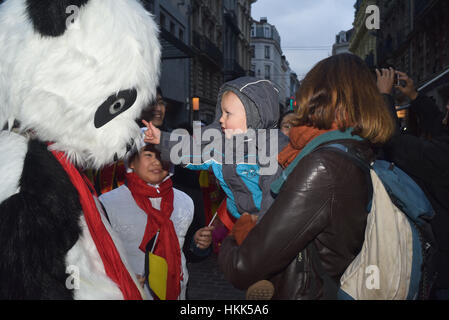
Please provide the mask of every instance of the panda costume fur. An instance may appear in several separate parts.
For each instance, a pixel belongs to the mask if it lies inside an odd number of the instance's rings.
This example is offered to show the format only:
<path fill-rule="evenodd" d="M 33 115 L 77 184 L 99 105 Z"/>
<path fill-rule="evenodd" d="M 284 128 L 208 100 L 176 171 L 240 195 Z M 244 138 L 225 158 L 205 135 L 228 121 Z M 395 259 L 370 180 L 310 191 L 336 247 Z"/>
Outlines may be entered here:
<path fill-rule="evenodd" d="M 98 200 L 80 172 L 84 169 L 99 169 L 103 166 L 123 157 L 141 133 L 135 121 L 148 103 L 155 99 L 159 75 L 161 49 L 158 40 L 158 28 L 152 17 L 138 0 L 6 0 L 0 6 L 0 130 L 0 204 L 0 299 L 141 299 L 144 294 L 127 262 L 120 242 L 110 226 Z M 13 123 L 20 123 L 13 131 Z"/>

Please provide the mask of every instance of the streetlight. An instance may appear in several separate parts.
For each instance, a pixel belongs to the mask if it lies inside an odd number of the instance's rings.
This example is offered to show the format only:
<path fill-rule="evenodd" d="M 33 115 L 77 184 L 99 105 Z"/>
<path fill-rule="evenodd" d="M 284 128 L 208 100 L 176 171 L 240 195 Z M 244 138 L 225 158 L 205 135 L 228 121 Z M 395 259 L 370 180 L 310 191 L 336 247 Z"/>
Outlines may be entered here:
<path fill-rule="evenodd" d="M 199 113 L 200 98 L 198 97 L 193 97 L 192 100 L 193 119 L 193 122 L 198 121 L 200 120 Z"/>

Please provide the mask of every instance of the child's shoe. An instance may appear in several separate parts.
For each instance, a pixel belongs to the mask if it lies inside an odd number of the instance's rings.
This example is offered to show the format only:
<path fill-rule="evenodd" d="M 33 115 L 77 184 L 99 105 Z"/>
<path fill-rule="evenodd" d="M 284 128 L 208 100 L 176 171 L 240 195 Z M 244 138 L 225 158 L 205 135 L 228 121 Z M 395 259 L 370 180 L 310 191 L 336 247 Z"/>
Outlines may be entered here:
<path fill-rule="evenodd" d="M 266 280 L 262 280 L 255 283 L 248 288 L 246 294 L 246 300 L 271 300 L 274 294 L 274 286 L 270 281 Z"/>

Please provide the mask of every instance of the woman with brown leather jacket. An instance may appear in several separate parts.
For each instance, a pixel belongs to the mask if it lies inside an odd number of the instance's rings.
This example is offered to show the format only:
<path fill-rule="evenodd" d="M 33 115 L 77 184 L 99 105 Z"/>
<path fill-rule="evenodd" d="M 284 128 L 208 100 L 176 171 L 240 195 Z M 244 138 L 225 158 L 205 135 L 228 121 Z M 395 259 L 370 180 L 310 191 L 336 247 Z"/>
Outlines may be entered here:
<path fill-rule="evenodd" d="M 252 284 L 263 279 L 271 280 L 275 289 L 273 299 L 335 299 L 340 277 L 362 248 L 371 193 L 371 182 L 364 171 L 353 161 L 346 156 L 328 149 L 316 149 L 303 158 L 290 174 L 272 206 L 239 246 L 232 235 L 223 242 L 219 257 L 219 264 L 227 279 L 237 288 L 246 289 Z M 297 113 L 297 126 L 292 129 L 289 144 L 279 155 L 279 163 L 285 168 L 312 139 L 328 131 L 354 129 L 353 133 L 364 141 L 346 140 L 337 141 L 369 164 L 374 158 L 370 145 L 385 143 L 394 132 L 394 123 L 378 90 L 375 79 L 363 61 L 355 55 L 343 54 L 328 58 L 318 63 L 306 76 L 297 94 L 300 107 Z M 239 230 L 239 220 L 234 229 Z"/>

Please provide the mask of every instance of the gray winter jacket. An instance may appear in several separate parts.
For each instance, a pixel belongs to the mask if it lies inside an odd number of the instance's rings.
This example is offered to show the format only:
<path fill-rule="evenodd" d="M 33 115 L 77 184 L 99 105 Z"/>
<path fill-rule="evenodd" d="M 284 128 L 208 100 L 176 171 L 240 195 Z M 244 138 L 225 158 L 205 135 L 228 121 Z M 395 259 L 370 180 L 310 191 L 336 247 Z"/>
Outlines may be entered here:
<path fill-rule="evenodd" d="M 268 210 L 274 200 L 271 194 L 270 185 L 281 174 L 282 170 L 277 161 L 277 154 L 288 144 L 288 139 L 277 129 L 277 125 L 280 113 L 279 108 L 279 92 L 269 80 L 262 80 L 250 77 L 243 77 L 224 84 L 220 90 L 216 110 L 216 117 L 212 124 L 202 129 L 198 127 L 194 128 L 193 138 L 187 132 L 176 130 L 171 133 L 162 132 L 161 141 L 158 147 L 161 152 L 162 160 L 170 161 L 176 164 L 180 162 L 189 169 L 196 170 L 207 170 L 211 169 L 227 196 L 227 209 L 236 219 L 244 212 L 261 216 Z M 236 135 L 227 140 L 222 132 L 219 120 L 222 116 L 221 105 L 222 95 L 227 91 L 232 91 L 239 97 L 245 108 L 247 119 L 248 133 Z"/>

